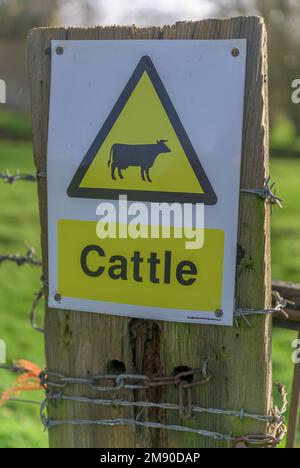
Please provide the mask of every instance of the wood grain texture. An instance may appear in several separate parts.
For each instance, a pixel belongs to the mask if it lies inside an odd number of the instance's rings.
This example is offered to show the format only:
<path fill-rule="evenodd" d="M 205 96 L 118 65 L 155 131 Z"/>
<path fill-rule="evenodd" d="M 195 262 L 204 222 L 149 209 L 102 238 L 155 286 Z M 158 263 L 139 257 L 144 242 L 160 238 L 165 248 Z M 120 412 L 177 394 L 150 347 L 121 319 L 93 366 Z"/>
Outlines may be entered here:
<path fill-rule="evenodd" d="M 252 318 L 253 327 L 228 328 L 187 324 L 159 322 L 50 309 L 46 307 L 45 332 L 46 362 L 49 369 L 80 377 L 106 372 L 112 360 L 124 362 L 127 372 L 139 372 L 150 375 L 171 375 L 177 366 L 199 367 L 207 357 L 213 378 L 207 387 L 194 387 L 192 394 L 193 402 L 203 406 L 238 410 L 243 407 L 250 412 L 266 414 L 271 407 L 271 359 L 270 318 Z M 46 163 L 47 128 L 49 104 L 50 58 L 45 52 L 52 39 L 219 39 L 246 38 L 248 42 L 247 67 L 241 184 L 242 188 L 261 188 L 268 171 L 268 122 L 266 32 L 262 19 L 254 17 L 241 17 L 232 19 L 177 23 L 163 28 L 108 27 L 56 29 L 50 28 L 33 30 L 29 37 L 29 58 L 32 98 L 32 110 L 35 162 L 38 170 L 44 170 Z M 261 308 L 270 306 L 269 208 L 258 197 L 242 193 L 240 202 L 236 287 L 237 306 Z M 223 443 L 195 435 L 130 427 L 112 428 L 66 426 L 50 430 L 50 447 L 179 447 L 222 447 Z M 144 410 L 142 418 L 167 423 L 184 424 L 237 436 L 248 434 L 263 434 L 267 431 L 264 423 L 243 421 L 233 418 L 201 415 L 182 422 L 177 413 L 152 410 Z M 49 408 L 49 418 L 112 418 L 136 416 L 136 410 L 97 407 L 67 402 Z M 47 209 L 46 180 L 40 179 L 39 188 L 44 274 L 47 278 Z M 121 396 L 134 399 L 147 398 L 152 401 L 178 402 L 177 388 L 153 389 L 146 394 L 142 392 L 121 392 Z M 85 388 L 73 386 L 69 390 L 70 394 L 78 393 L 88 396 L 97 396 Z"/>

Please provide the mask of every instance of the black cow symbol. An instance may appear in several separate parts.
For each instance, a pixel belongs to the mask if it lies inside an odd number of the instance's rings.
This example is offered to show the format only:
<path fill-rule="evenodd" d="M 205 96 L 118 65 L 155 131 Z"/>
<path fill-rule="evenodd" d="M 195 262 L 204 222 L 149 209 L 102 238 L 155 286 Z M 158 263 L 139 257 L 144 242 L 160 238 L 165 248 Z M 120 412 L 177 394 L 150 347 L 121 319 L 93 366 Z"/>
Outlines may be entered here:
<path fill-rule="evenodd" d="M 142 180 L 145 181 L 145 171 L 146 173 L 147 179 L 150 183 L 151 181 L 149 174 L 149 170 L 154 164 L 159 154 L 171 152 L 171 149 L 165 144 L 168 140 L 160 140 L 153 144 L 140 144 L 136 145 L 118 144 L 113 144 L 110 153 L 110 158 L 108 162 L 108 168 L 111 164 L 111 178 L 116 181 L 115 172 L 116 168 L 120 178 L 123 180 L 122 169 L 126 169 L 130 166 L 140 167 Z"/>

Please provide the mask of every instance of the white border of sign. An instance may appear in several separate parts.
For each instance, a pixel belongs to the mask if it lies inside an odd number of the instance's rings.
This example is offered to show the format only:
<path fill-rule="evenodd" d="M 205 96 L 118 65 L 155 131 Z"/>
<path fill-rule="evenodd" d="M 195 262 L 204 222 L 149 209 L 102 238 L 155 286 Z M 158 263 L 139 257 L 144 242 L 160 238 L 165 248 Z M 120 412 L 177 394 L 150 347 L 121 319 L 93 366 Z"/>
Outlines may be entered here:
<path fill-rule="evenodd" d="M 50 110 L 49 123 L 47 164 L 48 184 L 49 288 L 49 307 L 152 319 L 211 324 L 232 325 L 233 321 L 240 175 L 246 60 L 246 39 L 231 40 L 159 40 L 85 41 L 52 41 Z M 223 280 L 222 309 L 224 313 L 222 318 L 212 317 L 211 312 L 198 312 L 144 307 L 63 297 L 61 302 L 57 303 L 54 298 L 57 292 L 57 224 L 59 219 L 71 219 L 97 221 L 96 208 L 100 200 L 69 198 L 66 191 L 75 172 L 140 59 L 144 55 L 150 55 L 196 151 L 201 157 L 201 162 L 219 200 L 215 206 L 205 206 L 205 228 L 225 229 L 225 246 Z M 237 47 L 240 52 L 238 57 L 233 57 L 231 50 Z M 55 52 L 58 46 L 65 48 L 62 56 Z"/>

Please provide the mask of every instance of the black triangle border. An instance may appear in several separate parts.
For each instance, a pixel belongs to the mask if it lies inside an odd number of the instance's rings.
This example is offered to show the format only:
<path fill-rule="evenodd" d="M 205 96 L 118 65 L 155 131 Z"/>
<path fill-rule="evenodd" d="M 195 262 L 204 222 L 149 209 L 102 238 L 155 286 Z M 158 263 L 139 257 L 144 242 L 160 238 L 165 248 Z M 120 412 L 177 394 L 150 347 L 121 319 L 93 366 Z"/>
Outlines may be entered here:
<path fill-rule="evenodd" d="M 71 197 L 81 198 L 104 199 L 118 199 L 120 195 L 127 195 L 129 201 L 167 202 L 170 203 L 176 202 L 183 203 L 202 203 L 208 205 L 215 205 L 217 202 L 217 197 L 201 164 L 177 113 L 166 90 L 150 57 L 145 55 L 140 60 L 134 71 L 122 92 L 77 170 L 67 190 L 67 194 Z M 147 72 L 181 144 L 195 174 L 203 190 L 203 194 L 198 194 L 178 192 L 142 191 L 138 190 L 118 189 L 91 188 L 79 187 L 87 171 L 97 154 L 100 148 L 131 95 L 142 75 L 146 70 Z"/>

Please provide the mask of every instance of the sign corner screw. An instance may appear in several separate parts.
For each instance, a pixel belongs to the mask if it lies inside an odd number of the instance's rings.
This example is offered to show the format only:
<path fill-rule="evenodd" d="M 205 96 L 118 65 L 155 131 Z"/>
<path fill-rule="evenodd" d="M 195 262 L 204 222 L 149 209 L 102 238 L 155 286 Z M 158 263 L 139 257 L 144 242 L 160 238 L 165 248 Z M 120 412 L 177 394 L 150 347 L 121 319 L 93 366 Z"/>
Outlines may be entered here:
<path fill-rule="evenodd" d="M 56 293 L 54 297 L 54 299 L 55 301 L 60 303 L 62 298 L 61 294 L 57 293 Z"/>
<path fill-rule="evenodd" d="M 236 58 L 237 57 L 240 55 L 240 50 L 237 48 L 233 48 L 231 52 L 232 56 Z"/>
<path fill-rule="evenodd" d="M 56 46 L 56 54 L 58 55 L 62 55 L 64 52 L 64 48 L 62 46 L 58 46 L 57 48 Z"/>
<path fill-rule="evenodd" d="M 216 309 L 215 312 L 215 316 L 218 318 L 222 318 L 224 314 L 223 310 L 221 309 Z"/>

